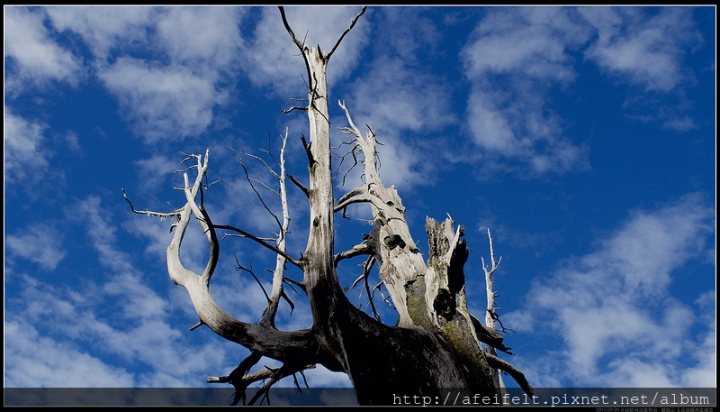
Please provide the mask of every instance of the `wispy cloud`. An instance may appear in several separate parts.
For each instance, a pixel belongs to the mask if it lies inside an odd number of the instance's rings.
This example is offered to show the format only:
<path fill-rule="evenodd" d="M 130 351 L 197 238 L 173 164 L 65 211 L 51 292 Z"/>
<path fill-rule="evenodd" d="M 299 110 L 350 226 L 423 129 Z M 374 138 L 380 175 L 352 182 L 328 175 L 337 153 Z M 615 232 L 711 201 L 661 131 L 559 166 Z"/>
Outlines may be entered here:
<path fill-rule="evenodd" d="M 90 197 L 73 205 L 74 222 L 83 222 L 92 249 L 97 253 L 103 269 L 87 267 L 88 273 L 95 271 L 105 275 L 90 275 L 71 287 L 57 287 L 29 275 L 17 274 L 13 277 L 14 287 L 20 287 L 20 297 L 14 297 L 8 304 L 13 310 L 7 320 L 13 327 L 6 330 L 6 357 L 14 359 L 10 364 L 11 373 L 6 373 L 7 385 L 15 387 L 24 385 L 49 387 L 86 386 L 139 386 L 174 387 L 195 386 L 199 384 L 198 375 L 205 375 L 211 369 L 219 373 L 236 361 L 228 361 L 226 349 L 234 345 L 211 341 L 200 345 L 192 344 L 187 333 L 175 326 L 169 314 L 178 304 L 162 296 L 150 286 L 142 271 L 136 268 L 131 258 L 116 245 L 118 229 L 113 223 L 112 213 L 104 209 L 98 198 Z M 71 378 L 45 376 L 45 370 L 77 374 L 96 369 L 98 376 L 91 373 Z M 119 359 L 121 363 L 139 362 L 143 365 L 133 375 L 115 365 Z M 32 361 L 37 364 L 37 372 L 22 376 L 19 372 Z M 26 345 L 27 340 L 31 340 L 38 345 Z M 53 355 L 62 351 L 64 355 Z"/>
<path fill-rule="evenodd" d="M 524 7 L 493 10 L 489 11 L 487 16 L 479 23 L 465 48 L 467 74 L 472 77 L 489 73 L 521 73 L 529 77 L 539 79 L 550 79 L 564 82 L 574 80 L 576 73 L 572 67 L 573 59 L 568 52 L 584 43 L 589 36 L 589 30 L 577 21 L 577 17 L 571 8 Z"/>
<path fill-rule="evenodd" d="M 405 188 L 421 182 L 429 182 L 431 174 L 428 169 L 434 164 L 427 159 L 438 155 L 419 145 L 418 135 L 427 136 L 442 129 L 457 119 L 451 111 L 446 91 L 441 84 L 437 83 L 431 74 L 421 73 L 409 67 L 397 58 L 383 56 L 375 59 L 373 67 L 366 76 L 373 81 L 358 81 L 351 86 L 352 93 L 348 96 L 346 104 L 358 128 L 367 123 L 377 133 L 377 139 L 382 145 L 377 147 L 381 158 L 381 177 L 387 186 L 394 185 Z M 344 117 L 338 117 L 337 124 L 347 125 L 344 113 L 338 113 Z M 365 133 L 366 129 L 362 127 L 361 132 Z"/>
<path fill-rule="evenodd" d="M 231 63 L 238 61 L 238 48 L 241 41 L 237 24 L 243 8 L 208 7 L 192 8 L 111 7 L 50 7 L 47 12 L 58 31 L 67 31 L 79 35 L 92 52 L 90 66 L 108 90 L 118 98 L 122 112 L 136 135 L 141 136 L 151 143 L 166 139 L 174 140 L 201 135 L 213 122 L 213 107 L 224 102 L 228 95 L 224 89 L 236 75 L 230 71 Z M 204 30 L 195 30 L 200 24 Z"/>
<path fill-rule="evenodd" d="M 5 67 L 6 73 L 5 84 L 6 90 L 12 94 L 21 93 L 25 87 L 45 87 L 52 81 L 66 82 L 73 85 L 77 84 L 78 79 L 82 72 L 80 59 L 71 52 L 58 45 L 52 38 L 50 30 L 43 23 L 48 19 L 44 9 L 29 9 L 24 7 L 4 6 L 5 55 L 7 59 Z"/>
<path fill-rule="evenodd" d="M 5 240 L 5 244 L 11 256 L 18 256 L 38 264 L 43 268 L 49 270 L 54 270 L 57 266 L 64 258 L 66 254 L 63 243 L 63 236 L 61 232 L 55 228 L 49 225 L 40 223 L 35 223 L 19 231 L 12 235 L 6 235 Z"/>
<path fill-rule="evenodd" d="M 618 8 L 588 7 L 579 9 L 580 13 L 590 23 L 596 36 L 584 53 L 585 60 L 595 62 L 603 71 L 617 81 L 639 87 L 643 92 L 629 95 L 624 106 L 630 112 L 630 116 L 639 120 L 660 122 L 663 128 L 684 132 L 698 128 L 694 120 L 687 112 L 688 106 L 684 90 L 696 83 L 695 74 L 683 63 L 688 50 L 694 50 L 703 44 L 704 39 L 695 26 L 692 9 L 684 7 L 659 7 L 656 13 L 647 13 L 644 9 L 622 7 Z M 678 104 L 666 103 L 660 104 L 655 97 L 658 93 L 678 100 Z"/>
<path fill-rule="evenodd" d="M 486 169 L 513 169 L 512 161 L 518 161 L 533 173 L 560 172 L 587 167 L 587 147 L 564 136 L 568 120 L 551 106 L 551 91 L 571 87 L 577 77 L 576 65 L 586 62 L 597 64 L 605 74 L 620 82 L 641 87 L 641 92 L 629 95 L 628 100 L 636 103 L 625 105 L 631 116 L 639 119 L 657 121 L 665 128 L 684 131 L 696 128 L 693 119 L 683 112 L 688 104 L 685 100 L 681 88 L 694 83 L 694 75 L 682 62 L 686 50 L 702 43 L 702 38 L 695 28 L 690 8 L 659 8 L 656 14 L 645 9 L 628 7 L 619 8 L 597 7 L 578 8 L 550 7 L 523 7 L 492 10 L 480 21 L 462 52 L 466 75 L 472 85 L 467 112 L 468 125 L 476 143 L 483 151 L 488 162 Z M 647 93 L 677 93 L 678 105 L 650 103 Z M 578 53 L 585 57 L 583 62 L 575 61 Z"/>
<path fill-rule="evenodd" d="M 563 136 L 563 119 L 548 106 L 547 97 L 552 87 L 566 86 L 578 76 L 573 67 L 575 61 L 570 52 L 581 46 L 589 36 L 589 29 L 578 22 L 578 16 L 569 8 L 514 8 L 493 10 L 479 23 L 462 52 L 462 57 L 465 63 L 465 74 L 473 86 L 468 103 L 468 123 L 476 144 L 486 152 L 490 168 L 498 155 L 508 159 L 518 159 L 536 173 L 561 172 L 585 165 L 585 150 Z"/>
<path fill-rule="evenodd" d="M 138 176 L 140 176 L 143 189 L 147 191 L 157 190 L 162 185 L 168 183 L 166 178 L 174 176 L 175 172 L 181 169 L 180 158 L 176 156 L 172 158 L 168 156 L 160 155 L 153 155 L 152 157 L 138 160 L 134 163 L 138 166 Z"/>
<path fill-rule="evenodd" d="M 69 31 L 78 34 L 90 49 L 94 57 L 104 61 L 110 58 L 111 54 L 125 47 L 130 47 L 138 43 L 144 43 L 148 35 L 146 25 L 150 23 L 161 9 L 143 6 L 139 7 L 126 7 L 109 6 L 87 7 L 57 6 L 45 8 L 54 28 L 61 32 Z"/>
<path fill-rule="evenodd" d="M 597 32 L 597 39 L 585 52 L 585 58 L 594 61 L 602 68 L 618 78 L 643 87 L 649 91 L 669 92 L 680 84 L 692 79 L 692 75 L 683 68 L 681 60 L 687 45 L 697 44 L 703 39 L 694 27 L 691 8 L 681 7 L 667 7 L 659 8 L 657 14 L 649 16 L 643 9 L 627 8 L 586 7 L 579 10 L 583 17 L 588 20 Z"/>
<path fill-rule="evenodd" d="M 99 76 L 109 90 L 118 97 L 125 116 L 133 128 L 134 132 L 150 143 L 163 139 L 181 139 L 188 136 L 196 136 L 206 131 L 212 120 L 212 112 L 214 105 L 223 101 L 226 94 L 217 92 L 211 80 L 194 75 L 182 67 L 168 67 L 156 68 L 141 59 L 121 58 Z"/>
<path fill-rule="evenodd" d="M 715 386 L 715 372 L 709 373 L 706 362 L 714 357 L 715 345 L 706 337 L 712 335 L 714 320 L 703 317 L 701 311 L 676 298 L 670 286 L 682 287 L 681 280 L 675 279 L 677 270 L 689 261 L 705 256 L 707 238 L 713 231 L 713 210 L 700 194 L 691 194 L 655 210 L 634 212 L 625 224 L 599 242 L 596 252 L 567 261 L 552 275 L 533 284 L 528 304 L 535 309 L 507 314 L 505 320 L 517 327 L 535 333 L 545 329 L 562 337 L 564 346 L 553 352 L 554 360 L 546 372 L 560 380 L 572 378 L 576 385 L 641 387 L 688 386 Z M 695 321 L 705 330 L 699 339 L 688 334 Z"/>
<path fill-rule="evenodd" d="M 134 387 L 134 377 L 124 369 L 107 365 L 101 360 L 88 354 L 71 342 L 59 342 L 40 334 L 33 325 L 21 320 L 5 320 L 5 384 L 10 387 Z"/>
<path fill-rule="evenodd" d="M 10 108 L 6 107 L 4 120 L 5 176 L 8 183 L 32 181 L 38 179 L 49 166 L 48 158 L 52 155 L 44 146 L 45 139 L 44 132 L 47 127 L 43 122 L 30 120 L 14 114 Z"/>

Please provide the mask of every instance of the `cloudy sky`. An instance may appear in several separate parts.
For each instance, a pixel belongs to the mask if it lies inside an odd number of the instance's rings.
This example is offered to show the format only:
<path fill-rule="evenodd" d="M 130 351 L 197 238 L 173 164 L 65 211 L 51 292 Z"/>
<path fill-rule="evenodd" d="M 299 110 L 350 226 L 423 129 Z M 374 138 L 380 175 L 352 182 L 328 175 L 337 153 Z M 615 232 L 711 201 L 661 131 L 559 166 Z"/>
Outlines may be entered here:
<path fill-rule="evenodd" d="M 466 269 L 470 309 L 482 318 L 485 305 L 481 257 L 489 258 L 487 228 L 491 228 L 496 255 L 504 257 L 495 278 L 500 318 L 513 331 L 505 339 L 517 356 L 505 358 L 523 370 L 536 387 L 716 387 L 715 172 L 715 7 L 370 7 L 333 56 L 329 66 L 330 102 L 343 99 L 358 125 L 371 124 L 380 142 L 381 176 L 386 185 L 395 185 L 403 199 L 416 243 L 425 252 L 424 216 L 442 219 L 449 214 L 464 227 L 471 254 Z M 220 180 L 206 192 L 206 205 L 215 223 L 232 224 L 262 236 L 274 236 L 276 227 L 252 191 L 232 149 L 270 158 L 288 127 L 288 168 L 303 182 L 307 169 L 300 139 L 308 123 L 301 112 L 281 113 L 306 95 L 303 62 L 282 25 L 278 9 L 269 7 L 4 7 L 4 258 L 4 387 L 204 387 L 206 377 L 228 374 L 248 352 L 220 338 L 205 328 L 187 331 L 198 321 L 186 293 L 169 279 L 164 261 L 170 222 L 132 214 L 120 188 L 124 187 L 137 208 L 166 212 L 182 205 L 181 153 L 210 153 L 210 180 Z M 226 239 L 212 289 L 216 301 L 229 313 L 246 321 L 258 321 L 266 301 L 249 274 L 235 270 L 235 261 L 252 266 L 267 286 L 273 258 L 245 239 Z M 355 7 L 300 7 L 286 10 L 295 34 L 328 51 L 359 10 Z M 297 256 L 304 248 L 308 213 L 301 191 L 290 189 L 293 222 L 289 250 Z M 353 246 L 368 232 L 367 211 L 357 207 L 338 229 L 338 251 Z M 303 297 L 290 293 L 298 307 L 281 306 L 280 321 L 284 329 L 306 328 L 311 322 Z M 183 259 L 190 268 L 202 268 L 208 250 L 198 229 L 186 238 Z M 349 386 L 347 377 L 320 368 L 306 372 L 311 387 Z M 245 158 L 249 172 L 269 185 L 275 184 L 261 163 Z M 361 272 L 357 261 L 341 267 L 341 282 L 348 286 Z M 332 103 L 331 120 L 339 144 L 345 114 Z M 394 325 L 396 315 L 378 299 L 384 321 Z M 351 173 L 336 197 L 356 184 L 360 176 Z M 367 303 L 367 297 L 354 289 L 348 295 L 358 304 Z M 350 166 L 346 161 L 337 172 L 340 178 Z M 264 193 L 270 206 L 277 207 L 270 192 Z"/>

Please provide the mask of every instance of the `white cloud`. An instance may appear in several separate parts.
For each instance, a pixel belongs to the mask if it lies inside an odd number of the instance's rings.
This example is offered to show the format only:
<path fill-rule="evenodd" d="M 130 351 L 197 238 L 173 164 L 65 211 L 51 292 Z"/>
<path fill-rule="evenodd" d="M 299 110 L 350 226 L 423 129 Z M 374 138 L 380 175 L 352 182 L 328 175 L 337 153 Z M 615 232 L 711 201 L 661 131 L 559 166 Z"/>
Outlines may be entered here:
<path fill-rule="evenodd" d="M 691 130 L 698 128 L 693 119 L 687 116 L 681 117 L 673 117 L 668 119 L 663 122 L 663 127 L 669 129 L 673 129 L 678 131 L 683 132 Z"/>
<path fill-rule="evenodd" d="M 124 57 L 119 59 L 105 71 L 98 74 L 108 89 L 118 97 L 122 108 L 135 133 L 143 137 L 149 142 L 165 139 L 177 139 L 202 134 L 211 123 L 213 107 L 224 100 L 226 94 L 216 90 L 211 80 L 194 75 L 182 67 L 154 67 L 146 61 Z"/>
<path fill-rule="evenodd" d="M 56 341 L 40 334 L 34 326 L 25 322 L 16 320 L 5 320 L 5 378 L 4 382 L 6 387 L 66 387 L 133 387 L 134 383 L 133 375 L 123 369 L 107 365 L 102 361 L 84 352 L 75 345 L 68 343 Z"/>
<path fill-rule="evenodd" d="M 170 244 L 173 235 L 170 231 L 170 221 L 147 216 L 131 215 L 123 224 L 123 228 L 137 237 L 144 240 L 146 243 L 145 253 L 151 256 L 152 259 L 157 259 L 161 261 L 166 259 L 166 247 Z"/>
<path fill-rule="evenodd" d="M 227 348 L 232 346 L 212 340 L 202 344 L 193 344 L 189 333 L 175 326 L 169 316 L 176 304 L 163 297 L 148 285 L 148 281 L 126 253 L 117 249 L 116 228 L 113 224 L 113 215 L 102 209 L 99 198 L 90 197 L 75 204 L 68 212 L 82 217 L 92 247 L 98 252 L 100 262 L 110 271 L 100 278 L 102 283 L 98 286 L 90 280 L 79 282 L 70 287 L 55 287 L 27 275 L 16 277 L 21 289 L 20 298 L 16 297 L 9 304 L 13 306 L 11 321 L 23 324 L 7 336 L 8 346 L 17 362 L 11 364 L 13 376 L 6 375 L 9 386 L 55 387 L 76 386 L 132 386 L 177 387 L 196 386 L 201 382 L 197 376 L 206 376 L 211 370 L 222 371 L 234 362 L 227 359 Z M 31 364 L 37 365 L 37 369 L 26 378 L 18 375 L 22 369 Z M 107 359 L 114 363 L 133 365 L 131 374 L 110 364 Z M 106 376 L 113 373 L 119 376 L 114 384 L 107 384 Z M 23 342 L 29 339 L 43 347 L 34 350 Z M 98 270 L 88 265 L 87 272 Z M 97 370 L 97 376 L 92 375 L 88 370 Z M 84 376 L 66 376 L 70 374 L 84 374 Z M 61 350 L 65 356 L 55 355 Z M 138 368 L 137 361 L 145 366 Z M 189 304 L 185 295 L 184 304 Z M 55 371 L 51 377 L 48 371 Z"/>
<path fill-rule="evenodd" d="M 6 336 L 8 351 L 20 360 L 14 369 L 33 364 L 37 365 L 37 374 L 30 373 L 31 383 L 27 378 L 6 372 L 8 386 L 53 387 L 141 386 L 160 387 L 196 387 L 204 376 L 212 370 L 221 370 L 233 362 L 226 359 L 228 345 L 213 340 L 202 344 L 192 344 L 189 333 L 173 326 L 166 320 L 165 308 L 169 303 L 142 284 L 141 279 L 116 274 L 101 289 L 81 283 L 70 288 L 58 288 L 23 275 L 22 303 L 13 300 L 14 309 L 8 321 L 21 325 Z M 121 376 L 117 383 L 109 384 L 105 375 L 111 372 Z M 93 374 L 82 371 L 98 369 L 99 379 L 91 381 Z M 123 311 L 128 323 L 119 321 L 116 315 Z M 120 369 L 109 363 L 127 365 L 126 369 Z M 57 355 L 55 348 L 66 355 Z M 33 340 L 31 346 L 25 340 Z M 74 373 L 86 373 L 75 377 Z M 78 300 L 75 293 L 82 294 Z M 138 368 L 138 362 L 145 366 Z"/>
<path fill-rule="evenodd" d="M 141 276 L 126 273 L 122 273 L 112 277 L 110 281 L 104 285 L 103 291 L 110 296 L 117 297 L 123 302 L 123 315 L 130 319 L 142 319 L 150 321 L 157 319 L 161 319 L 166 316 L 168 303 L 154 291 L 144 284 Z"/>
<path fill-rule="evenodd" d="M 43 268 L 47 270 L 54 270 L 57 266 L 64 258 L 66 254 L 63 243 L 63 234 L 53 227 L 46 224 L 39 223 L 35 223 L 17 232 L 13 235 L 6 235 L 5 240 L 5 244 L 11 255 L 19 256 L 39 264 Z"/>
<path fill-rule="evenodd" d="M 204 75 L 209 75 L 221 69 L 228 68 L 229 64 L 238 61 L 238 48 L 242 43 L 238 26 L 239 19 L 247 9 L 243 7 L 172 7 L 167 9 L 159 17 L 157 24 L 158 35 L 164 52 L 169 56 L 172 61 L 195 69 L 204 70 Z"/>
<path fill-rule="evenodd" d="M 175 172 L 181 169 L 181 164 L 178 158 L 171 158 L 167 156 L 158 155 L 154 155 L 146 159 L 141 159 L 135 162 L 139 169 L 138 174 L 141 179 L 141 183 L 144 190 L 157 190 L 163 185 L 167 183 L 167 178 L 174 176 Z"/>
<path fill-rule="evenodd" d="M 411 64 L 422 64 L 423 60 L 429 57 L 442 56 L 444 52 L 445 41 L 443 29 L 438 27 L 432 19 L 424 16 L 434 13 L 431 8 L 417 7 L 404 7 L 388 6 L 374 9 L 368 9 L 374 12 L 365 18 L 371 20 L 372 36 L 383 41 L 375 43 L 375 51 L 387 56 L 393 56 L 404 62 Z M 458 12 L 465 14 L 465 10 Z"/>
<path fill-rule="evenodd" d="M 561 172 L 585 165 L 585 149 L 570 142 L 563 135 L 564 121 L 548 108 L 547 96 L 551 87 L 566 86 L 575 79 L 574 59 L 569 52 L 580 47 L 589 38 L 589 30 L 581 24 L 573 10 L 564 8 L 524 7 L 493 10 L 479 23 L 461 53 L 465 66 L 465 73 L 472 85 L 468 106 L 468 123 L 476 144 L 485 152 L 487 167 L 495 168 L 500 160 L 495 155 L 519 160 L 536 173 Z"/>
<path fill-rule="evenodd" d="M 469 121 L 471 130 L 474 132 L 474 137 L 477 143 L 488 150 L 497 151 L 506 155 L 512 155 L 521 151 L 520 142 L 516 137 L 509 122 L 509 118 L 497 107 L 494 106 L 495 97 L 488 92 L 478 91 L 472 94 L 468 104 L 469 108 Z"/>
<path fill-rule="evenodd" d="M 373 81 L 358 81 L 354 83 L 352 95 L 347 98 L 349 111 L 353 117 L 358 116 L 367 117 L 373 129 L 395 131 L 406 130 L 415 132 L 437 130 L 455 121 L 457 117 L 451 112 L 446 89 L 430 74 L 414 71 L 397 58 L 389 57 L 381 57 L 375 60 L 373 67 L 366 76 Z M 356 124 L 361 125 L 366 122 L 358 120 Z M 344 121 L 344 113 L 338 108 L 338 112 L 342 114 Z"/>
<path fill-rule="evenodd" d="M 7 183 L 23 182 L 38 179 L 49 166 L 48 158 L 52 154 L 42 146 L 46 140 L 43 134 L 47 127 L 44 123 L 37 121 L 29 121 L 15 114 L 6 106 L 4 121 L 5 165 L 6 179 Z"/>
<path fill-rule="evenodd" d="M 76 153 L 82 155 L 83 151 L 76 133 L 72 131 L 68 131 L 64 136 L 64 140 L 66 145 L 71 151 Z"/>
<path fill-rule="evenodd" d="M 552 355 L 556 357 L 554 364 L 544 366 L 561 379 L 571 379 L 577 385 L 648 387 L 681 386 L 688 383 L 710 386 L 714 385 L 715 366 L 706 366 L 707 359 L 713 356 L 714 343 L 703 337 L 699 342 L 687 333 L 697 317 L 691 307 L 677 299 L 671 288 L 674 272 L 687 262 L 701 258 L 706 250 L 705 241 L 713 229 L 712 221 L 713 211 L 700 194 L 691 194 L 652 211 L 636 211 L 624 225 L 599 243 L 598 250 L 582 257 L 571 259 L 550 277 L 534 284 L 529 294 L 531 310 L 507 314 L 527 323 L 530 316 L 535 330 L 547 328 L 563 337 L 564 346 Z M 704 328 L 708 323 L 701 317 L 698 321 Z M 699 382 L 712 376 L 713 381 Z"/>
<path fill-rule="evenodd" d="M 123 113 L 135 133 L 150 142 L 166 139 L 178 139 L 203 133 L 212 122 L 214 106 L 223 102 L 229 95 L 217 86 L 217 82 L 231 80 L 236 75 L 228 70 L 239 58 L 238 48 L 241 43 L 237 22 L 245 8 L 211 7 L 167 7 L 51 7 L 47 9 L 53 23 L 58 30 L 79 34 L 93 53 L 92 66 L 97 76 L 112 94 L 117 96 Z M 139 58 L 150 53 L 152 58 Z"/>
<path fill-rule="evenodd" d="M 26 83 L 39 87 L 47 85 L 49 81 L 64 81 L 73 85 L 76 84 L 81 71 L 81 64 L 78 58 L 69 51 L 61 47 L 51 38 L 49 30 L 43 25 L 47 15 L 43 9 L 37 9 L 31 10 L 25 7 L 9 6 L 4 9 L 5 57 L 12 59 L 6 65 L 6 78 L 5 85 L 7 90 L 12 93 L 17 93 L 22 91 Z"/>
<path fill-rule="evenodd" d="M 482 150 L 487 169 L 513 169 L 512 162 L 505 164 L 506 160 L 516 160 L 535 173 L 558 172 L 587 167 L 587 150 L 583 145 L 570 141 L 564 136 L 565 120 L 551 109 L 549 94 L 552 88 L 568 88 L 577 76 L 573 53 L 582 52 L 585 60 L 597 64 L 604 72 L 625 83 L 642 87 L 645 93 L 636 100 L 646 106 L 657 106 L 648 102 L 646 92 L 670 92 L 694 81 L 694 76 L 683 64 L 682 59 L 685 52 L 703 41 L 692 22 L 692 12 L 689 8 L 675 7 L 661 8 L 654 14 L 640 8 L 589 7 L 585 8 L 545 7 L 523 7 L 519 8 L 501 8 L 490 10 L 471 35 L 461 54 L 465 65 L 466 75 L 472 84 L 467 113 L 469 126 L 476 143 Z M 682 104 L 677 107 L 653 107 L 660 112 L 639 118 L 662 122 L 662 127 L 685 132 L 696 127 L 693 119 L 682 113 Z"/>
<path fill-rule="evenodd" d="M 572 67 L 573 59 L 567 51 L 584 43 L 589 34 L 588 30 L 577 22 L 571 10 L 564 8 L 538 7 L 517 8 L 493 10 L 480 22 L 463 52 L 466 62 L 467 75 L 472 78 L 491 73 L 521 73 L 532 78 L 565 82 L 573 80 L 576 75 Z"/>
<path fill-rule="evenodd" d="M 156 14 L 163 9 L 143 6 L 136 7 L 128 6 L 54 6 L 45 8 L 53 26 L 60 32 L 69 31 L 79 34 L 91 50 L 94 56 L 102 62 L 109 58 L 110 53 L 122 48 L 145 42 L 148 36 L 147 25 L 152 23 Z"/>
<path fill-rule="evenodd" d="M 695 352 L 687 355 L 692 361 L 695 366 L 685 369 L 680 377 L 683 386 L 688 388 L 703 387 L 717 387 L 717 360 L 716 323 L 716 319 L 712 319 L 708 324 L 709 326 L 707 334 L 702 339 L 701 343 Z"/>
<path fill-rule="evenodd" d="M 518 160 L 528 166 L 533 173 L 555 172 L 560 173 L 576 168 L 586 168 L 587 148 L 581 145 L 576 145 L 563 136 L 563 120 L 556 114 L 546 108 L 544 100 L 544 86 L 539 85 L 533 93 L 531 87 L 519 87 L 517 83 L 504 90 L 482 86 L 473 89 L 468 102 L 468 124 L 475 143 L 483 150 L 487 169 L 497 168 L 503 158 Z M 511 168 L 509 164 L 503 168 Z"/>
<path fill-rule="evenodd" d="M 626 81 L 645 87 L 649 91 L 668 92 L 692 77 L 683 69 L 681 60 L 684 46 L 692 45 L 702 39 L 694 27 L 691 9 L 682 7 L 662 7 L 657 14 L 649 18 L 637 8 L 620 8 L 590 7 L 580 9 L 580 13 L 597 29 L 598 40 L 585 51 L 585 57 L 595 62 L 602 68 Z"/>
<path fill-rule="evenodd" d="M 79 201 L 70 209 L 66 211 L 68 218 L 77 221 L 81 221 L 87 224 L 87 235 L 89 236 L 92 247 L 99 253 L 99 259 L 102 264 L 108 267 L 113 268 L 119 272 L 133 272 L 134 269 L 126 253 L 114 249 L 115 236 L 116 228 L 107 222 L 112 221 L 110 213 L 104 210 L 100 206 L 100 198 L 93 196 L 89 196 L 85 200 Z"/>

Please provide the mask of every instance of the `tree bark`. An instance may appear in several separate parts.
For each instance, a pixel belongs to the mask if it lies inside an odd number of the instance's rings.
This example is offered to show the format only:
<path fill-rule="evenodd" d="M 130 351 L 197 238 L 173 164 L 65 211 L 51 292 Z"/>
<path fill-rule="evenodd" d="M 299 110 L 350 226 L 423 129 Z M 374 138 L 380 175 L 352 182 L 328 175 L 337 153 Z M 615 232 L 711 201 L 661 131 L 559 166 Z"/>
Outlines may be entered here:
<path fill-rule="evenodd" d="M 357 391 L 359 402 L 365 404 L 389 404 L 388 390 L 416 395 L 439 396 L 442 388 L 464 388 L 486 395 L 495 393 L 487 361 L 478 343 L 464 300 L 464 277 L 461 269 L 467 257 L 467 250 L 459 240 L 460 232 L 448 239 L 447 231 L 452 235 L 452 221 L 439 225 L 427 223 L 431 244 L 430 261 L 435 263 L 428 271 L 410 235 L 401 200 L 394 188 L 385 188 L 381 181 L 375 162 L 376 155 L 374 133 L 363 139 L 345 109 L 351 128 L 345 129 L 356 137 L 356 144 L 364 155 L 366 185 L 350 192 L 334 206 L 326 70 L 332 52 L 326 55 L 319 48 L 309 48 L 296 38 L 282 12 L 286 29 L 302 53 L 307 67 L 309 88 L 307 112 L 310 123 L 310 184 L 309 195 L 311 227 L 307 247 L 301 260 L 305 276 L 303 283 L 307 291 L 314 319 L 313 330 L 321 350 L 333 356 L 350 378 Z M 380 278 L 388 289 L 399 313 L 398 327 L 389 327 L 370 317 L 350 304 L 339 286 L 334 258 L 334 211 L 353 202 L 371 203 L 375 224 L 368 241 L 369 250 L 379 265 Z M 425 282 L 425 295 L 415 297 L 412 315 L 408 309 L 406 287 Z M 436 317 L 439 290 L 447 293 L 450 301 L 440 308 L 442 316 Z"/>
<path fill-rule="evenodd" d="M 340 129 L 350 136 L 353 155 L 362 152 L 365 182 L 335 201 L 334 192 L 326 68 L 331 56 L 365 10 L 357 15 L 329 53 L 307 46 L 296 37 L 280 7 L 285 28 L 301 52 L 307 69 L 308 105 L 298 109 L 306 112 L 309 120 L 309 143 L 302 139 L 308 157 L 309 189 L 290 177 L 307 195 L 309 206 L 309 233 L 306 247 L 299 260 L 285 252 L 285 238 L 290 220 L 286 200 L 284 151 L 287 133 L 281 151 L 278 174 L 269 168 L 279 181 L 282 209 L 282 221 L 269 210 L 279 225 L 280 232 L 274 245 L 233 226 L 213 224 L 203 205 L 203 179 L 207 172 L 209 151 L 203 156 L 195 155 L 197 175 L 192 185 L 185 172 L 185 207 L 168 214 L 132 210 L 138 213 L 176 220 L 174 237 L 167 250 L 168 271 L 172 280 L 186 289 L 200 319 L 199 325 L 206 325 L 219 335 L 252 351 L 228 377 L 208 378 L 208 382 L 229 382 L 237 388 L 235 403 L 244 398 L 244 390 L 254 379 L 269 379 L 266 390 L 277 380 L 303 370 L 313 364 L 321 364 L 331 370 L 345 372 L 353 383 L 359 404 L 393 404 L 397 396 L 428 396 L 437 402 L 447 389 L 464 390 L 484 397 L 497 394 L 489 361 L 495 369 L 507 369 L 526 384 L 522 373 L 494 356 L 487 358 L 480 345 L 480 340 L 502 349 L 502 338 L 494 335 L 470 314 L 466 305 L 464 265 L 470 253 L 463 239 L 463 227 L 456 228 L 450 217 L 441 223 L 429 218 L 425 224 L 430 248 L 426 265 L 410 233 L 401 199 L 394 187 L 383 186 L 376 162 L 376 139 L 371 128 L 363 138 L 344 104 L 340 103 L 350 126 Z M 227 230 L 261 244 L 278 255 L 267 307 L 260 322 L 250 324 L 234 319 L 215 304 L 208 287 L 220 255 L 216 230 Z M 387 326 L 355 307 L 346 297 L 338 280 L 337 269 L 339 261 L 361 255 L 367 256 L 365 276 L 374 263 L 398 313 L 396 326 Z M 314 320 L 310 329 L 285 332 L 275 328 L 274 318 L 280 298 L 285 297 L 283 269 L 286 262 L 299 266 L 304 275 L 302 282 L 295 282 L 307 295 Z M 362 243 L 349 250 L 335 254 L 334 215 L 354 203 L 369 203 L 373 216 L 373 228 Z M 210 257 L 203 273 L 197 275 L 184 267 L 179 258 L 179 249 L 192 216 L 204 229 L 210 248 Z M 281 368 L 253 374 L 248 373 L 263 355 L 284 362 Z M 527 384 L 525 390 L 532 394 L 532 388 Z"/>

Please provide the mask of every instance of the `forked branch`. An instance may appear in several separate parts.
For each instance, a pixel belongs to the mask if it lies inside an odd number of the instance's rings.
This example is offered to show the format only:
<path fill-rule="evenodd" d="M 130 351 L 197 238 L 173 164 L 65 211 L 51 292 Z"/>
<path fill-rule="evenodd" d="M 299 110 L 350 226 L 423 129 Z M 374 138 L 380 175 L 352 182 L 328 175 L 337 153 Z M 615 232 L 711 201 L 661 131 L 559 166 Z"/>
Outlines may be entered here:
<path fill-rule="evenodd" d="M 210 293 L 209 284 L 219 259 L 219 242 L 213 225 L 203 203 L 197 204 L 195 199 L 202 193 L 203 187 L 202 183 L 208 171 L 209 150 L 203 155 L 191 155 L 198 163 L 187 170 L 196 169 L 197 175 L 191 183 L 186 171 L 183 175 L 184 185 L 182 189 L 187 203 L 175 213 L 165 214 L 141 210 L 140 214 L 158 217 L 177 217 L 176 229 L 171 242 L 167 249 L 168 272 L 173 282 L 184 287 L 187 291 L 200 318 L 200 324 L 205 325 L 224 338 L 242 345 L 251 350 L 271 358 L 309 364 L 314 363 L 318 352 L 317 344 L 310 330 L 304 330 L 288 332 L 279 331 L 271 326 L 260 323 L 250 324 L 235 319 L 217 306 Z M 181 262 L 179 253 L 182 242 L 190 221 L 192 214 L 204 230 L 210 249 L 210 256 L 203 272 L 199 275 L 186 268 Z"/>

